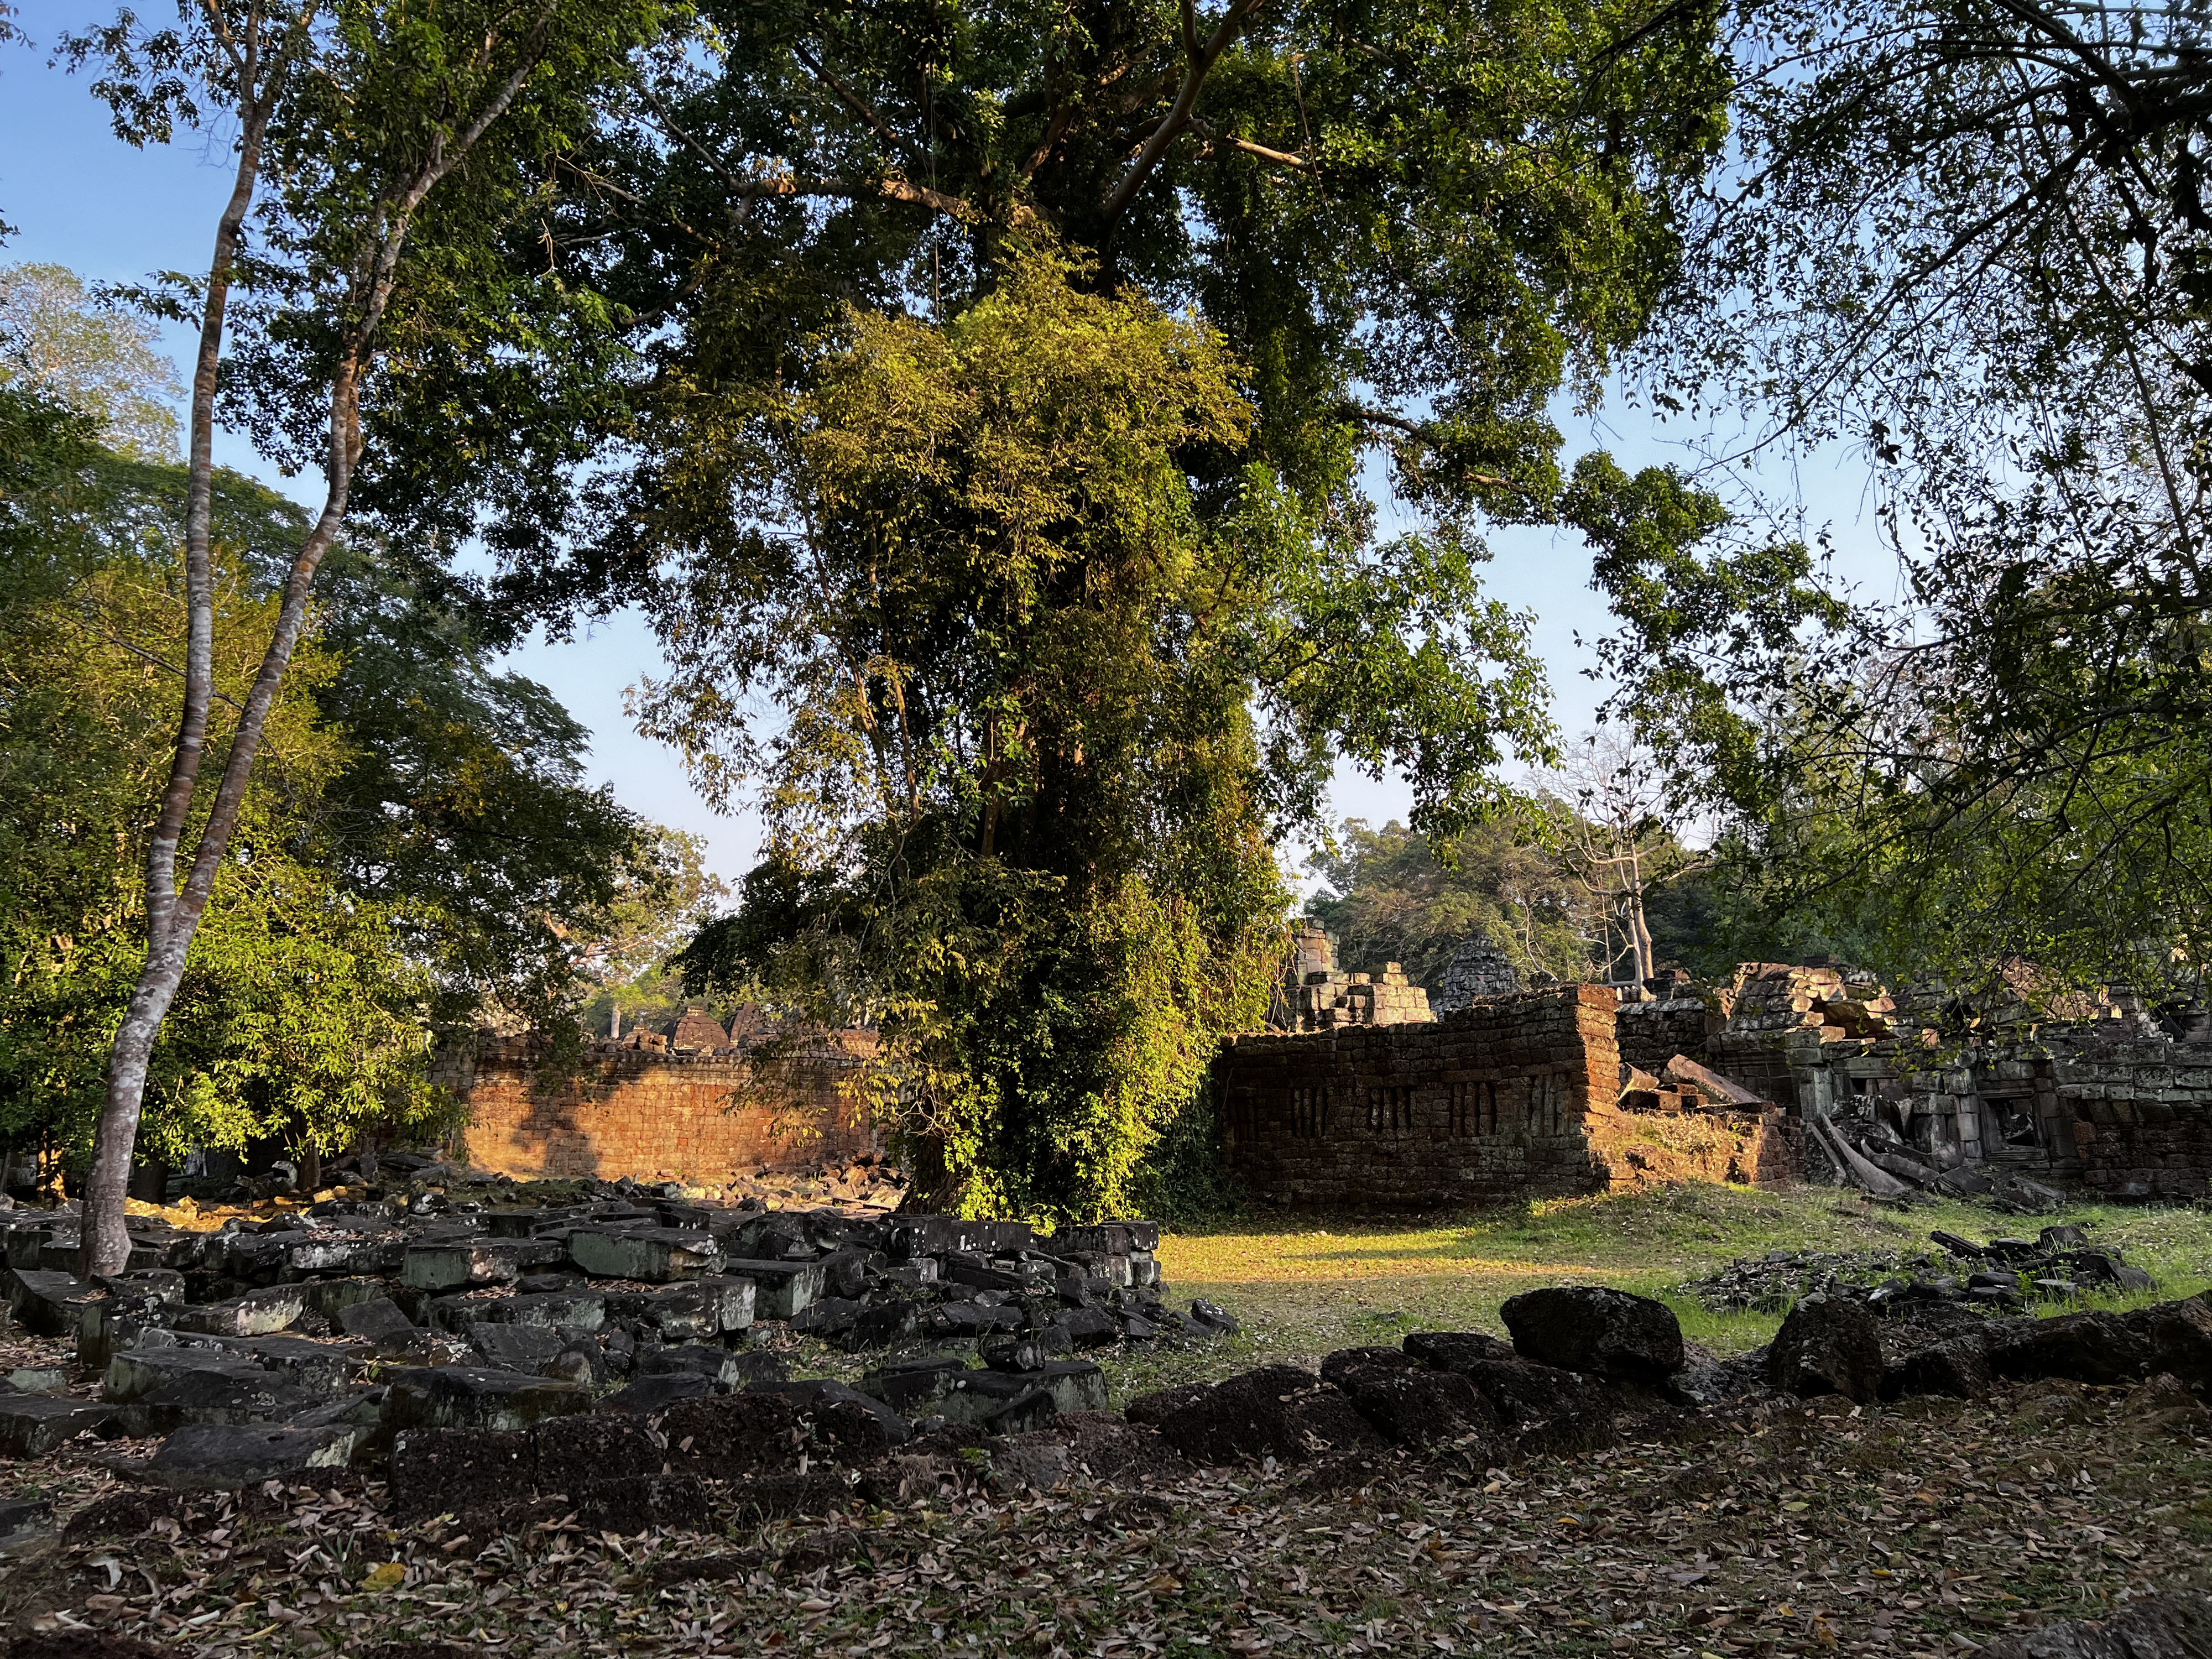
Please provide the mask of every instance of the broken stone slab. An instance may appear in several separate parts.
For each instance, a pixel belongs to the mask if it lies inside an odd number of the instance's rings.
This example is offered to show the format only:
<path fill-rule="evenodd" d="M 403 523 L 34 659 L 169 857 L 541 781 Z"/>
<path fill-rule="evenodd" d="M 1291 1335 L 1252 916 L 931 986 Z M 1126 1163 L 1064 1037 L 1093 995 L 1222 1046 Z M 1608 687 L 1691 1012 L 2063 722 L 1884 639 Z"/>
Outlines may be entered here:
<path fill-rule="evenodd" d="M 580 1384 L 510 1371 L 456 1366 L 408 1369 L 390 1377 L 380 1421 L 386 1432 L 435 1426 L 517 1431 L 544 1419 L 590 1410 L 592 1401 L 589 1389 Z"/>
<path fill-rule="evenodd" d="M 726 1392 L 754 1384 L 787 1381 L 788 1364 L 782 1356 L 771 1352 L 742 1352 L 712 1344 L 693 1343 L 649 1350 L 638 1355 L 635 1369 L 640 1376 L 683 1373 L 704 1375 Z"/>
<path fill-rule="evenodd" d="M 310 1310 L 337 1324 L 343 1310 L 380 1300 L 389 1301 L 386 1282 L 380 1277 L 360 1276 L 334 1279 L 319 1279 L 305 1281 L 301 1287 L 306 1291 Z"/>
<path fill-rule="evenodd" d="M 199 1424 L 180 1428 L 166 1440 L 151 1460 L 133 1472 L 141 1481 L 176 1491 L 237 1490 L 270 1480 L 294 1480 L 312 1471 L 345 1468 L 362 1434 L 358 1428 L 299 1428 L 252 1425 Z"/>
<path fill-rule="evenodd" d="M 2150 1369 L 2150 1343 L 2122 1318 L 2100 1312 L 2084 1312 L 2044 1320 L 2027 1319 L 2006 1322 L 1991 1328 L 1986 1344 L 1991 1373 L 2014 1382 L 2055 1378 L 2102 1384 L 2135 1381 Z"/>
<path fill-rule="evenodd" d="M 1500 1427 L 1498 1415 L 1466 1376 L 1427 1366 L 1401 1349 L 1365 1347 L 1339 1351 L 1326 1357 L 1322 1364 L 1322 1380 L 1345 1392 L 1362 1417 L 1386 1439 L 1399 1445 L 1423 1446 Z"/>
<path fill-rule="evenodd" d="M 200 1338 L 197 1342 L 215 1345 L 233 1357 L 252 1360 L 287 1383 L 316 1395 L 332 1395 L 353 1386 L 371 1353 L 362 1346 L 324 1342 L 282 1333 L 252 1338 Z M 179 1346 L 189 1347 L 196 1345 L 193 1338 L 184 1338 Z"/>
<path fill-rule="evenodd" d="M 552 1241 L 473 1238 L 441 1243 L 410 1245 L 406 1250 L 400 1276 L 403 1285 L 433 1291 L 513 1282 L 526 1270 L 547 1266 L 562 1260 L 562 1246 Z"/>
<path fill-rule="evenodd" d="M 690 1342 L 744 1331 L 751 1322 L 754 1308 L 752 1281 L 716 1275 L 660 1285 L 641 1291 L 612 1291 L 605 1293 L 605 1304 L 607 1320 L 641 1332 L 651 1331 L 664 1343 Z"/>
<path fill-rule="evenodd" d="M 819 1263 L 738 1259 L 720 1260 L 717 1271 L 722 1276 L 750 1281 L 756 1289 L 752 1310 L 754 1317 L 787 1321 L 825 1293 L 825 1277 Z"/>
<path fill-rule="evenodd" d="M 283 1239 L 281 1251 L 283 1266 L 290 1272 L 307 1274 L 373 1275 L 403 1269 L 409 1243 L 406 1234 L 397 1228 L 380 1227 L 358 1229 L 340 1227 L 319 1228 Z"/>
<path fill-rule="evenodd" d="M 570 1346 L 569 1340 L 556 1329 L 544 1327 L 478 1322 L 467 1326 L 465 1334 L 472 1350 L 487 1365 L 498 1370 L 544 1375 L 544 1369 Z"/>
<path fill-rule="evenodd" d="M 1689 1084 L 1732 1106 L 1753 1107 L 1772 1104 L 1751 1090 L 1679 1053 L 1668 1061 L 1663 1073 L 1667 1080 Z"/>
<path fill-rule="evenodd" d="M 0 1397 L 0 1457 L 21 1461 L 43 1456 L 85 1431 L 100 1432 L 112 1425 L 116 1409 L 104 1403 L 65 1398 L 27 1395 Z"/>
<path fill-rule="evenodd" d="M 435 1328 L 461 1332 L 475 1322 L 527 1324 L 548 1328 L 599 1329 L 607 1322 L 607 1301 L 604 1292 L 581 1291 L 532 1292 L 501 1296 L 462 1295 L 437 1297 L 428 1306 L 428 1322 Z"/>
<path fill-rule="evenodd" d="M 1138 1252 L 1150 1253 L 1157 1249 L 1160 1231 L 1156 1221 L 1127 1220 L 1067 1226 L 1057 1230 L 1048 1242 L 1053 1254 L 1088 1253 L 1125 1255 Z"/>
<path fill-rule="evenodd" d="M 297 1322 L 308 1310 L 308 1296 L 305 1285 L 282 1285 L 253 1291 L 223 1301 L 179 1308 L 169 1318 L 172 1329 L 231 1337 L 256 1337 L 281 1331 Z"/>
<path fill-rule="evenodd" d="M 721 1261 L 720 1249 L 709 1234 L 688 1229 L 654 1228 L 635 1231 L 578 1230 L 567 1241 L 568 1257 L 581 1270 L 592 1276 L 662 1284 L 690 1279 L 718 1269 Z"/>
<path fill-rule="evenodd" d="M 146 1398 L 185 1376 L 206 1373 L 263 1385 L 271 1384 L 276 1380 L 252 1360 L 237 1358 L 218 1349 L 143 1346 L 113 1355 L 103 1377 L 102 1395 L 110 1404 L 127 1404 Z"/>
<path fill-rule="evenodd" d="M 696 1370 L 674 1370 L 642 1376 L 597 1403 L 598 1412 L 644 1416 L 657 1414 L 680 1401 L 706 1398 L 727 1390 L 719 1389 L 714 1379 Z"/>

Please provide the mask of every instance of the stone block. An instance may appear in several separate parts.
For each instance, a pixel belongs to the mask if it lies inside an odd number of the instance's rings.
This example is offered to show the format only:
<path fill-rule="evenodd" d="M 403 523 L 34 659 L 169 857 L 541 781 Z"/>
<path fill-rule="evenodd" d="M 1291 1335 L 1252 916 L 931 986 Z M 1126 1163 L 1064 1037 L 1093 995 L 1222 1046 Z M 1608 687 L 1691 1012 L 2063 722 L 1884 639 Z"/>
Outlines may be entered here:
<path fill-rule="evenodd" d="M 544 1419 L 589 1410 L 592 1402 L 589 1389 L 580 1384 L 503 1370 L 458 1367 L 408 1369 L 389 1379 L 380 1421 L 387 1432 L 440 1426 L 507 1431 L 524 1429 Z"/>
<path fill-rule="evenodd" d="M 176 1330 L 236 1337 L 252 1337 L 275 1333 L 293 1325 L 307 1312 L 309 1298 L 306 1286 L 299 1285 L 282 1285 L 253 1291 L 224 1301 L 179 1308 L 171 1317 L 170 1325 Z"/>
<path fill-rule="evenodd" d="M 721 1260 L 717 1270 L 720 1275 L 749 1280 L 756 1286 L 753 1310 L 756 1317 L 786 1321 L 824 1294 L 825 1279 L 820 1263 L 736 1259 Z"/>
<path fill-rule="evenodd" d="M 630 1231 L 578 1230 L 568 1240 L 568 1255 L 580 1269 L 593 1276 L 659 1284 L 697 1277 L 716 1268 L 720 1253 L 710 1235 L 687 1229 L 656 1228 Z"/>
<path fill-rule="evenodd" d="M 478 1239 L 411 1245 L 405 1251 L 400 1282 L 411 1287 L 434 1291 L 512 1282 L 527 1270 L 550 1265 L 562 1259 L 562 1246 L 551 1241 Z"/>
<path fill-rule="evenodd" d="M 139 1473 L 139 1478 L 151 1485 L 175 1490 L 240 1490 L 270 1480 L 297 1480 L 315 1472 L 345 1468 L 362 1434 L 356 1427 L 288 1428 L 259 1425 L 198 1424 L 185 1426 L 171 1435 Z"/>
<path fill-rule="evenodd" d="M 98 1432 L 109 1426 L 115 1416 L 114 1407 L 98 1402 L 36 1395 L 0 1396 L 0 1457 L 21 1461 L 44 1456 L 85 1431 Z"/>

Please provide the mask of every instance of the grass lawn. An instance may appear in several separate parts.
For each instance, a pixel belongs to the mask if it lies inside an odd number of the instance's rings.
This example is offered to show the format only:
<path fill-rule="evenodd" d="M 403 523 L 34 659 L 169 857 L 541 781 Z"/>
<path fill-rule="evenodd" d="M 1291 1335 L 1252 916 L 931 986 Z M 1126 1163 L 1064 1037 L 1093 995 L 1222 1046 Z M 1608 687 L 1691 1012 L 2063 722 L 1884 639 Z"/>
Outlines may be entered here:
<path fill-rule="evenodd" d="M 1736 1258 L 1775 1251 L 1933 1251 L 1929 1233 L 1941 1228 L 1975 1240 L 2026 1235 L 2062 1220 L 2081 1225 L 2094 1243 L 2116 1245 L 2160 1281 L 2154 1292 L 2087 1299 L 2081 1305 L 2118 1306 L 2185 1297 L 2212 1286 L 2212 1212 L 2191 1208 L 2077 1205 L 2054 1217 L 2025 1217 L 1947 1201 L 1893 1209 L 1834 1188 L 1771 1192 L 1703 1183 L 1651 1191 L 1524 1203 L 1439 1219 L 1395 1220 L 1285 1215 L 1249 1217 L 1215 1230 L 1166 1235 L 1159 1246 L 1163 1273 L 1179 1304 L 1194 1295 L 1219 1302 L 1244 1322 L 1245 1334 L 1227 1345 L 1128 1360 L 1114 1366 L 1116 1400 L 1172 1382 L 1216 1377 L 1274 1360 L 1308 1364 L 1340 1346 L 1396 1343 L 1407 1331 L 1471 1328 L 1504 1334 L 1497 1310 L 1506 1297 L 1538 1285 L 1591 1281 L 1665 1299 L 1676 1310 L 1686 1335 L 1723 1354 L 1766 1342 L 1780 1322 L 1778 1314 L 1715 1314 L 1676 1290 Z"/>

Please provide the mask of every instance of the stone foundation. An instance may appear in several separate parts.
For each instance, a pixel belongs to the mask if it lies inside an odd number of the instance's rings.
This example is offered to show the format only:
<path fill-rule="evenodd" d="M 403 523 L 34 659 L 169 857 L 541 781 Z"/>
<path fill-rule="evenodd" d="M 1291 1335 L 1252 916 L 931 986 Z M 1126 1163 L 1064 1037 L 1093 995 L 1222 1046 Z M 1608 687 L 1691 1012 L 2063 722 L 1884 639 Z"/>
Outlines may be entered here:
<path fill-rule="evenodd" d="M 811 1168 L 876 1151 L 870 1127 L 842 1097 L 838 1086 L 865 1058 L 866 1034 L 848 1032 L 824 1037 L 773 1060 L 735 1048 L 696 1051 L 595 1044 L 572 1070 L 549 1065 L 542 1050 L 523 1040 L 491 1041 L 446 1057 L 436 1079 L 462 1095 L 470 1110 L 467 1146 L 471 1164 L 518 1178 L 676 1179 L 711 1185 L 759 1170 Z"/>

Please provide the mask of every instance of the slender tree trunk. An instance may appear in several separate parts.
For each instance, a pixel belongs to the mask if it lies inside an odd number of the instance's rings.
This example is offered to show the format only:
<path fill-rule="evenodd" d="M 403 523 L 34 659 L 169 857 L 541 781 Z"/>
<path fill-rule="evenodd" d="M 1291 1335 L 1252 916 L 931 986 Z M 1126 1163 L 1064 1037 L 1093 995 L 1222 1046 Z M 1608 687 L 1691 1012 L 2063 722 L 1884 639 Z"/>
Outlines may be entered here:
<path fill-rule="evenodd" d="M 248 56 L 238 166 L 232 191 L 218 223 L 206 293 L 192 385 L 185 552 L 188 634 L 183 704 L 176 749 L 149 843 L 145 889 L 149 954 L 116 1036 L 82 1202 L 81 1270 L 88 1276 L 123 1272 L 130 1250 L 124 1224 L 131 1168 L 152 1049 L 182 978 L 193 926 L 181 916 L 175 869 L 205 750 L 213 691 L 213 586 L 211 564 L 212 428 L 227 299 L 243 223 L 257 188 L 270 105 L 252 83 L 258 63 Z"/>
<path fill-rule="evenodd" d="M 451 138 L 436 133 L 420 166 L 380 193 L 364 232 L 362 258 L 349 276 L 345 313 L 350 319 L 331 381 L 325 501 L 286 580 L 276 626 L 241 711 L 216 796 L 181 890 L 173 883 L 176 843 L 191 806 L 198 758 L 179 790 L 173 776 L 164 802 L 164 823 L 176 796 L 176 835 L 149 860 L 149 910 L 154 910 L 149 958 L 117 1040 L 83 1206 L 82 1264 L 87 1276 L 121 1273 L 129 1256 L 125 1203 L 150 1053 L 179 987 L 191 939 L 210 899 L 239 818 L 266 722 L 306 623 L 313 578 L 344 523 L 361 445 L 359 398 L 416 210 L 509 106 L 541 57 L 556 0 L 544 0 L 516 67 L 495 90 L 468 126 Z M 241 150 L 240 185 L 226 210 L 209 298 L 227 291 L 230 260 L 258 174 L 260 145 L 274 102 L 267 89 L 249 79 L 240 99 L 251 147 Z M 207 395 L 204 409 L 195 380 L 194 460 L 211 456 L 213 365 L 220 357 L 220 308 L 204 319 L 201 354 Z M 211 690 L 212 583 L 208 582 L 209 682 L 200 693 L 202 746 Z M 200 556 L 206 558 L 204 518 Z"/>

